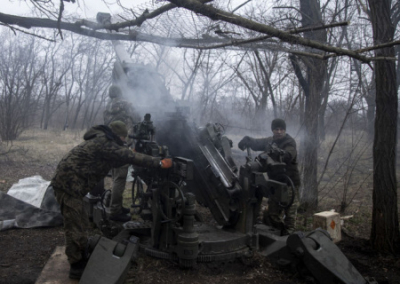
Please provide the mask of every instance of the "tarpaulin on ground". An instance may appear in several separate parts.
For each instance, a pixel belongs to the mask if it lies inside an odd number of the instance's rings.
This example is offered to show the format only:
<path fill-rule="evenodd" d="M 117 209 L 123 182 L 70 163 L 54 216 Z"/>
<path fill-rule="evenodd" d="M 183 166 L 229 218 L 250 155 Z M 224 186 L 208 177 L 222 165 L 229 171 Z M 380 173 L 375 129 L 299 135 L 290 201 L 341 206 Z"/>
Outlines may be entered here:
<path fill-rule="evenodd" d="M 45 227 L 58 226 L 63 224 L 63 218 L 60 212 L 59 204 L 56 201 L 53 190 L 49 185 L 50 182 L 45 180 L 40 176 L 35 176 L 23 179 L 22 179 L 16 184 L 15 184 L 9 189 L 8 193 L 0 192 L 0 231 L 12 228 L 24 228 Z"/>

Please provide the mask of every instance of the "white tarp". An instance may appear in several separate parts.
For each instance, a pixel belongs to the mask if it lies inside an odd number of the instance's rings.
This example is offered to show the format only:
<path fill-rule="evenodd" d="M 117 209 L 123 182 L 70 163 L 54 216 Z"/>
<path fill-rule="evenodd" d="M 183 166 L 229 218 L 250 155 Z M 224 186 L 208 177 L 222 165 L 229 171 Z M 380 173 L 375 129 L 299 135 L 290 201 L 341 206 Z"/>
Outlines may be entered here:
<path fill-rule="evenodd" d="M 0 191 L 0 231 L 13 228 L 28 228 L 56 226 L 62 225 L 63 221 L 59 205 L 56 200 L 54 194 L 54 190 L 49 186 L 50 182 L 45 180 L 40 176 L 34 176 L 19 180 L 18 184 L 15 184 L 9 189 L 8 194 Z"/>
<path fill-rule="evenodd" d="M 51 181 L 44 180 L 41 176 L 37 175 L 19 180 L 18 183 L 14 184 L 9 190 L 7 194 L 15 198 L 25 202 L 39 208 L 41 206 L 45 192 Z"/>

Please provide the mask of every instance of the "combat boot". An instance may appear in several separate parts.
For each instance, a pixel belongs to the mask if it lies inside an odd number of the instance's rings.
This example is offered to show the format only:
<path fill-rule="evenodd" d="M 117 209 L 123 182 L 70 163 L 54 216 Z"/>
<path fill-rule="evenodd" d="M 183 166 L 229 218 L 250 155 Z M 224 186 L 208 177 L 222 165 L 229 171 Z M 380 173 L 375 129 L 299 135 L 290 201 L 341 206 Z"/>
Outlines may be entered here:
<path fill-rule="evenodd" d="M 87 260 L 86 258 L 82 258 L 81 260 L 77 262 L 70 265 L 69 278 L 72 279 L 80 279 L 84 271 L 87 264 Z"/>
<path fill-rule="evenodd" d="M 113 221 L 122 222 L 126 222 L 131 221 L 131 215 L 122 213 L 119 214 L 110 216 L 110 218 L 109 219 Z"/>
<path fill-rule="evenodd" d="M 125 207 L 122 207 L 122 213 L 125 214 L 129 214 L 130 213 L 130 209 Z"/>

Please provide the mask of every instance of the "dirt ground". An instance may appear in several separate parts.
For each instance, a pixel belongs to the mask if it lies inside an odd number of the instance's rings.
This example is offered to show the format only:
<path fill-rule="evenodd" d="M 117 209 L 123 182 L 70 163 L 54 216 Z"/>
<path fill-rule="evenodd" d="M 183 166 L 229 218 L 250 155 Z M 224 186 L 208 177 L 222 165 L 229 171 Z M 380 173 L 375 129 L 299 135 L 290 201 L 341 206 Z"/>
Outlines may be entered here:
<path fill-rule="evenodd" d="M 176 263 L 155 259 L 145 256 L 141 256 L 136 264 L 130 269 L 126 283 L 313 283 L 308 279 L 303 279 L 299 275 L 280 269 L 272 264 L 266 259 L 257 255 L 251 259 L 242 260 L 221 264 L 200 264 L 194 269 L 180 269 Z M 59 160 L 69 149 L 80 142 L 81 133 L 47 132 L 37 130 L 28 132 L 13 143 L 10 153 L 0 155 L 0 190 L 5 192 L 20 179 L 35 175 L 41 175 L 46 181 L 50 179 Z M 34 283 L 55 247 L 64 244 L 62 227 L 55 228 L 23 229 L 8 230 L 0 233 L 0 283 Z M 378 283 L 400 284 L 400 256 L 379 254 L 372 251 L 367 240 L 369 232 L 369 216 L 362 212 L 356 212 L 353 219 L 345 223 L 345 232 L 342 240 L 338 245 L 345 254 L 364 277 L 374 277 Z M 10 146 L 3 142 L 0 146 L 0 153 L 8 152 Z"/>

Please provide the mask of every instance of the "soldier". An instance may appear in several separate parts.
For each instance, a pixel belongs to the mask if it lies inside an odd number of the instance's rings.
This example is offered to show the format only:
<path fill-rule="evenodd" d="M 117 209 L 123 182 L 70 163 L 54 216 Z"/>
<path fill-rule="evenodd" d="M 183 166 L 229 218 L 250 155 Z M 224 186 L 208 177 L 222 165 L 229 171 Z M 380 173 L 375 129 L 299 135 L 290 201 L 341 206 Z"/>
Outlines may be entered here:
<path fill-rule="evenodd" d="M 297 165 L 297 157 L 296 142 L 290 135 L 286 133 L 286 122 L 282 119 L 274 119 L 271 124 L 271 129 L 273 133 L 272 137 L 256 139 L 246 136 L 239 142 L 238 147 L 242 150 L 249 148 L 255 151 L 262 151 L 269 152 L 270 148 L 273 142 L 274 144 L 283 151 L 283 162 L 286 163 L 286 175 L 292 180 L 295 187 L 293 193 L 295 194 L 293 204 L 288 208 L 283 209 L 283 208 L 271 200 L 268 200 L 268 210 L 264 212 L 264 221 L 266 224 L 282 230 L 285 233 L 292 232 L 295 228 L 295 222 L 298 204 L 298 191 L 300 184 L 300 177 Z M 282 220 L 282 210 L 286 217 Z"/>
<path fill-rule="evenodd" d="M 87 238 L 88 218 L 84 207 L 83 198 L 108 172 L 112 167 L 117 168 L 125 164 L 132 164 L 140 166 L 156 168 L 170 168 L 172 165 L 172 159 L 165 159 L 155 158 L 143 154 L 135 153 L 123 144 L 127 134 L 127 129 L 124 123 L 120 121 L 116 121 L 111 123 L 109 127 L 104 125 L 93 126 L 83 137 L 85 141 L 75 147 L 68 153 L 63 158 L 58 165 L 54 176 L 50 184 L 53 188 L 56 199 L 60 205 L 61 211 L 64 218 L 64 228 L 66 244 L 66 248 L 65 252 L 68 258 L 70 265 L 69 277 L 73 279 L 80 279 L 87 262 L 84 252 L 87 244 Z"/>
<path fill-rule="evenodd" d="M 108 125 L 114 121 L 123 121 L 131 131 L 135 122 L 139 122 L 130 103 L 123 100 L 121 90 L 118 86 L 112 85 L 109 89 L 109 94 L 110 100 L 103 114 L 105 125 Z M 123 198 L 123 193 L 125 188 L 129 165 L 128 164 L 121 167 L 112 169 L 112 175 L 113 183 L 111 195 L 110 210 L 110 220 L 125 222 L 130 220 L 130 216 L 126 214 L 131 210 L 122 206 Z"/>

